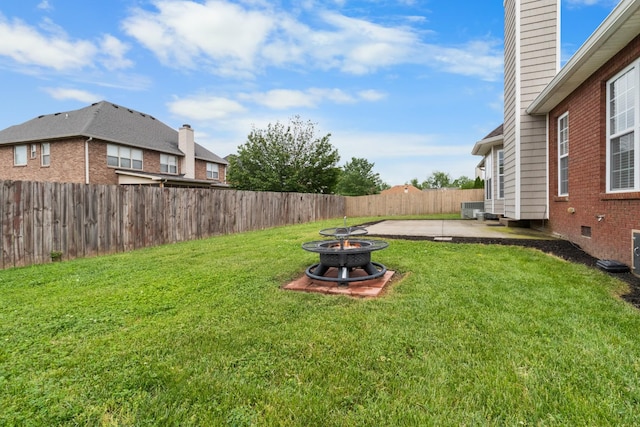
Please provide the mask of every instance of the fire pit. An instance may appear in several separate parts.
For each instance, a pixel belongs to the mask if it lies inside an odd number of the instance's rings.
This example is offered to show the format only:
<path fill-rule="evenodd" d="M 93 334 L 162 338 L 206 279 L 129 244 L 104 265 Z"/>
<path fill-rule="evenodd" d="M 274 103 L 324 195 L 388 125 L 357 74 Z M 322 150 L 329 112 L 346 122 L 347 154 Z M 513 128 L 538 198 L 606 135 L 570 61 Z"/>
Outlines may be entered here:
<path fill-rule="evenodd" d="M 357 237 L 367 235 L 367 229 L 360 227 L 348 227 L 322 229 L 319 234 L 335 238 L 331 240 L 326 240 L 307 242 L 302 245 L 303 250 L 320 254 L 320 262 L 309 267 L 306 271 L 307 276 L 315 280 L 337 282 L 342 286 L 347 286 L 351 282 L 373 279 L 383 276 L 387 270 L 384 265 L 371 261 L 371 252 L 389 247 L 387 242 L 375 240 L 364 240 Z M 325 276 L 331 268 L 335 268 L 339 271 L 337 278 Z M 352 277 L 350 273 L 356 269 L 362 269 L 368 274 Z"/>

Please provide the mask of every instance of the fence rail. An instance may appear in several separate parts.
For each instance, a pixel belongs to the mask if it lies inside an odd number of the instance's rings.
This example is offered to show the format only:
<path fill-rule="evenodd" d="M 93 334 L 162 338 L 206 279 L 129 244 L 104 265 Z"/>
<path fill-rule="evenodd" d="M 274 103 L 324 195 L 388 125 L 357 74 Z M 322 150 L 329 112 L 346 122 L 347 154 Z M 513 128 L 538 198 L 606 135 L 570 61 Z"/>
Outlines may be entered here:
<path fill-rule="evenodd" d="M 460 213 L 461 202 L 484 201 L 484 189 L 461 190 L 455 189 L 442 190 L 430 190 L 419 193 L 406 193 L 352 197 L 346 199 L 346 215 L 350 217 L 361 216 L 387 216 L 422 215 L 444 213 Z"/>
<path fill-rule="evenodd" d="M 340 196 L 311 194 L 239 191 L 218 189 L 196 189 L 125 186 L 16 181 L 0 181 L 0 228 L 2 235 L 0 242 L 0 268 L 5 268 L 50 262 L 53 253 L 58 252 L 65 259 L 128 251 L 139 248 L 284 225 L 302 223 L 343 216 L 345 211 L 345 198 Z"/>

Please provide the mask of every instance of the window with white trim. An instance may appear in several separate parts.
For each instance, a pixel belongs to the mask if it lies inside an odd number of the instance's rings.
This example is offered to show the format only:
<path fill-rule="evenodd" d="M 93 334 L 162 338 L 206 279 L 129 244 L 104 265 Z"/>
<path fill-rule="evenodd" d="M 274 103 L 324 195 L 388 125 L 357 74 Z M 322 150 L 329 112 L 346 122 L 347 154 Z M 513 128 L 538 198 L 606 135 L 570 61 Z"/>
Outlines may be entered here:
<path fill-rule="evenodd" d="M 207 163 L 206 166 L 207 179 L 219 179 L 219 165 L 215 163 Z"/>
<path fill-rule="evenodd" d="M 567 196 L 569 192 L 568 186 L 569 180 L 568 181 L 569 165 L 569 130 L 568 113 L 564 113 L 558 120 L 558 196 Z"/>
<path fill-rule="evenodd" d="M 18 145 L 14 146 L 14 166 L 23 166 L 27 165 L 27 145 Z"/>
<path fill-rule="evenodd" d="M 31 159 L 36 159 L 37 157 L 37 145 L 35 144 L 31 144 Z"/>
<path fill-rule="evenodd" d="M 497 153 L 498 165 L 497 164 L 498 184 L 498 199 L 504 199 L 504 183 L 505 179 L 504 170 L 504 151 L 500 149 Z"/>
<path fill-rule="evenodd" d="M 41 146 L 41 165 L 44 166 L 49 166 L 50 164 L 50 143 L 42 143 Z"/>
<path fill-rule="evenodd" d="M 177 157 L 173 155 L 160 154 L 160 167 L 161 173 L 176 174 L 178 173 L 177 168 Z"/>
<path fill-rule="evenodd" d="M 143 157 L 142 150 L 113 144 L 107 144 L 107 162 L 108 166 L 141 170 L 143 169 Z"/>
<path fill-rule="evenodd" d="M 491 150 L 485 158 L 485 200 L 493 200 L 492 181 L 493 172 L 492 167 L 492 161 L 493 151 Z"/>
<path fill-rule="evenodd" d="M 638 104 L 640 97 L 638 93 L 639 87 L 638 81 L 640 60 L 636 60 L 632 65 L 628 67 L 609 81 L 607 85 L 607 192 L 640 191 L 638 160 L 639 151 L 638 147 L 638 126 L 640 121 L 636 116 L 640 110 Z"/>

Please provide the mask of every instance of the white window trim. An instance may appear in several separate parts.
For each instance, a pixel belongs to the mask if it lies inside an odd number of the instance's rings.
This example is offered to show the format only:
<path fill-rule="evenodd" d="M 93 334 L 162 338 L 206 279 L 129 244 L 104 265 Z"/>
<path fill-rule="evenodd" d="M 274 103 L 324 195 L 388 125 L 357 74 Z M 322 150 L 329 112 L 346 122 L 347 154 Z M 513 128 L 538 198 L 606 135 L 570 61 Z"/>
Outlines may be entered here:
<path fill-rule="evenodd" d="M 558 196 L 569 196 L 568 185 L 567 186 L 567 192 L 562 192 L 562 186 L 561 163 L 562 159 L 569 156 L 569 114 L 570 113 L 566 112 L 559 117 L 557 121 L 557 127 L 558 145 L 557 149 L 558 157 L 557 165 L 558 175 L 557 190 Z M 566 154 L 561 154 L 561 122 L 566 118 L 566 138 L 567 150 Z M 567 164 L 567 178 L 569 173 Z"/>
<path fill-rule="evenodd" d="M 214 180 L 219 180 L 220 174 L 220 165 L 216 163 L 211 162 L 207 162 L 206 167 L 206 173 L 207 179 Z M 210 167 L 211 166 L 212 167 L 214 166 L 218 169 L 214 172 L 218 175 L 214 177 L 209 177 Z M 211 172 L 213 173 L 213 168 L 211 168 Z"/>
<path fill-rule="evenodd" d="M 504 186 L 505 182 L 504 165 L 504 149 L 499 149 L 501 150 L 497 150 L 496 174 L 498 178 L 497 197 L 500 201 L 504 199 Z M 502 154 L 502 173 L 500 173 L 500 154 Z M 502 188 L 502 194 L 499 192 Z"/>
<path fill-rule="evenodd" d="M 14 166 L 25 166 L 27 165 L 28 157 L 28 152 L 27 145 L 23 144 L 19 144 L 21 145 L 15 145 L 14 148 Z M 18 148 L 20 148 L 24 150 L 24 163 L 18 163 L 17 160 L 17 152 Z"/>
<path fill-rule="evenodd" d="M 37 145 L 35 144 L 31 144 L 30 149 L 31 155 L 30 153 L 30 158 L 32 159 L 36 159 L 37 157 Z"/>
<path fill-rule="evenodd" d="M 639 58 L 612 77 L 606 83 L 606 178 L 606 193 L 618 193 L 635 192 L 640 191 L 640 151 L 639 147 L 640 131 L 640 58 Z M 634 124 L 633 128 L 634 136 L 634 188 L 620 189 L 611 189 L 611 139 L 621 136 L 621 132 L 615 135 L 611 136 L 610 113 L 610 87 L 613 82 L 634 68 L 636 77 L 634 98 Z"/>
<path fill-rule="evenodd" d="M 166 174 L 178 175 L 178 165 L 177 156 L 173 155 L 165 154 L 160 154 L 160 161 L 161 173 L 168 173 Z M 162 169 L 163 166 L 166 166 L 167 171 L 163 172 Z"/>
<path fill-rule="evenodd" d="M 41 146 L 41 166 L 46 167 L 50 166 L 50 143 L 42 143 Z M 47 161 L 46 162 L 45 164 L 45 157 Z"/>
<path fill-rule="evenodd" d="M 493 200 L 494 197 L 493 192 L 493 173 L 494 175 L 493 166 L 493 149 L 491 149 L 487 155 L 485 159 L 485 200 Z"/>
<path fill-rule="evenodd" d="M 144 170 L 143 150 L 126 146 L 122 146 L 117 144 L 107 144 L 107 166 L 112 167 L 135 170 Z M 109 146 L 117 148 L 118 153 L 117 157 L 118 161 L 118 165 L 109 165 L 108 161 L 109 153 Z M 140 168 L 132 167 L 135 159 L 134 152 L 141 154 L 139 160 L 141 164 Z M 121 149 L 129 150 L 130 154 L 130 157 L 123 157 L 120 153 Z M 130 161 L 130 167 L 122 166 L 122 159 L 124 158 Z"/>

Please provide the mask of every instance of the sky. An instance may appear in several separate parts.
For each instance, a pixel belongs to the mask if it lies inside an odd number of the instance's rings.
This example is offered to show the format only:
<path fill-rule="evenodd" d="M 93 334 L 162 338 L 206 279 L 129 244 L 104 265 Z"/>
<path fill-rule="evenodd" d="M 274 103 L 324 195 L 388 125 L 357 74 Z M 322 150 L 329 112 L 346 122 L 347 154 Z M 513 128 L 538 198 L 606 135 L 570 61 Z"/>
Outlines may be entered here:
<path fill-rule="evenodd" d="M 475 176 L 475 167 L 482 158 L 470 154 L 474 144 L 503 122 L 503 0 L 233 0 L 121 0 L 99 1 L 69 0 L 0 0 L 0 91 L 4 106 L 0 111 L 0 130 L 42 115 L 74 110 L 104 100 L 151 115 L 175 129 L 190 123 L 198 143 L 221 157 L 235 153 L 253 129 L 265 129 L 270 122 L 286 124 L 295 116 L 314 123 L 317 137 L 331 134 L 330 142 L 338 149 L 341 166 L 353 158 L 364 158 L 375 165 L 373 169 L 387 185 L 402 185 L 416 178 L 420 183 L 437 171 L 448 173 L 452 179 Z M 577 50 L 617 4 L 618 0 L 561 0 L 561 48 L 563 63 Z"/>

